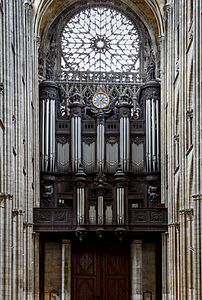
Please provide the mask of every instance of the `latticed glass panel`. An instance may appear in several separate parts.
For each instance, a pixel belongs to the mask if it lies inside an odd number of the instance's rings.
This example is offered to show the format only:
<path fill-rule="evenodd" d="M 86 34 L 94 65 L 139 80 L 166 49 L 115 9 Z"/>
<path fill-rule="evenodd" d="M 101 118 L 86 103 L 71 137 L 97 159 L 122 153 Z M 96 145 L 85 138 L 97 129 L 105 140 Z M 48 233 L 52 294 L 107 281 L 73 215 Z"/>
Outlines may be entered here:
<path fill-rule="evenodd" d="M 62 67 L 63 71 L 72 72 L 72 74 L 76 72 L 113 73 L 130 73 L 134 74 L 139 72 L 139 46 L 140 44 L 138 32 L 135 26 L 128 17 L 116 10 L 104 7 L 91 7 L 80 12 L 70 19 L 64 28 L 61 41 L 62 47 Z"/>

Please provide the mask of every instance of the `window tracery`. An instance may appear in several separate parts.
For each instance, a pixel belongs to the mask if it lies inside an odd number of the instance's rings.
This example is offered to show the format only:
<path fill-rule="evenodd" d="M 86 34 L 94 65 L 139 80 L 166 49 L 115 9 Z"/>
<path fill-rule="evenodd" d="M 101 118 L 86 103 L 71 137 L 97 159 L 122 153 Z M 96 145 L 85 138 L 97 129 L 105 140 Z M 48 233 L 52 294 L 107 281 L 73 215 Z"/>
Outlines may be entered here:
<path fill-rule="evenodd" d="M 96 72 L 139 72 L 139 63 L 140 41 L 137 29 L 130 19 L 118 11 L 111 8 L 103 7 L 92 7 L 82 11 L 71 18 L 65 26 L 62 35 L 61 43 L 62 51 L 62 66 L 63 70 L 75 72 L 76 71 L 87 72 L 85 71 Z"/>

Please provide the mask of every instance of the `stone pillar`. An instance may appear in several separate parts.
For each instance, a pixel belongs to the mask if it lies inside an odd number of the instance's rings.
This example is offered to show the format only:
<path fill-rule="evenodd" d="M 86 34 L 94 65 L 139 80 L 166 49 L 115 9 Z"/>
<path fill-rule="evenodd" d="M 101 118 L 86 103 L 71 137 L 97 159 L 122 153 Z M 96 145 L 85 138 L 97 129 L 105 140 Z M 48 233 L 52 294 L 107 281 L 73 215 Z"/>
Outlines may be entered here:
<path fill-rule="evenodd" d="M 71 244 L 69 240 L 62 240 L 62 287 L 61 300 L 71 300 Z"/>
<path fill-rule="evenodd" d="M 168 298 L 168 264 L 167 266 L 168 255 L 167 250 L 168 252 L 168 232 L 162 234 L 162 300 L 167 300 Z"/>
<path fill-rule="evenodd" d="M 131 245 L 131 300 L 141 300 L 143 299 L 142 292 L 142 240 L 134 240 Z"/>
<path fill-rule="evenodd" d="M 34 300 L 39 300 L 40 295 L 39 290 L 40 282 L 39 271 L 40 273 L 39 264 L 40 258 L 39 260 L 40 246 L 39 247 L 40 239 L 40 235 L 39 233 L 35 233 L 33 234 L 34 244 Z"/>

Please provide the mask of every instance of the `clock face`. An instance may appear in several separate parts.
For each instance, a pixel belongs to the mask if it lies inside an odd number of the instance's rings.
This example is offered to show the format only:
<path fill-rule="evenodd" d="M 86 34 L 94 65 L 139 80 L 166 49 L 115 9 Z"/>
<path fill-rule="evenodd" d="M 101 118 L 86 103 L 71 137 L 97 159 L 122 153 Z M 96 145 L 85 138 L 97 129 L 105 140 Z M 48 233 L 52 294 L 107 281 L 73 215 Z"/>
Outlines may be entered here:
<path fill-rule="evenodd" d="M 109 98 L 107 94 L 103 93 L 97 93 L 93 98 L 93 104 L 96 108 L 103 109 L 107 107 L 109 103 Z"/>

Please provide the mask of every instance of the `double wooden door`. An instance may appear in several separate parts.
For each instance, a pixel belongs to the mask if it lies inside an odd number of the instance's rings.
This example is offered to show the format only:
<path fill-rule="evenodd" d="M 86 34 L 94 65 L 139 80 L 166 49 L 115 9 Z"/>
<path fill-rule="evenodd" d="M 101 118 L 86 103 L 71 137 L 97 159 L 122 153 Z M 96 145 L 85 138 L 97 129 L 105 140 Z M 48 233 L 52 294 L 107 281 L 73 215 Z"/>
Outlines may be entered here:
<path fill-rule="evenodd" d="M 74 244 L 72 250 L 72 300 L 129 300 L 129 282 L 130 278 L 129 273 L 129 254 L 128 247 L 120 243 L 111 245 L 109 244 L 100 245 L 86 243 L 86 244 L 81 243 L 79 244 Z"/>

